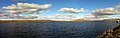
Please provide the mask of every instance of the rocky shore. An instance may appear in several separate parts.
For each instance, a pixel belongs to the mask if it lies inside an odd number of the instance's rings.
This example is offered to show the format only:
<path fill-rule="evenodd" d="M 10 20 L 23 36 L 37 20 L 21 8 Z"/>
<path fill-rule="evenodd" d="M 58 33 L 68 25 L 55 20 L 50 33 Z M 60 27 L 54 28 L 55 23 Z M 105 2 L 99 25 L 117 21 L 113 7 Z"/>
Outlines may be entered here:
<path fill-rule="evenodd" d="M 101 35 L 96 38 L 120 38 L 120 25 L 111 30 L 106 31 Z"/>

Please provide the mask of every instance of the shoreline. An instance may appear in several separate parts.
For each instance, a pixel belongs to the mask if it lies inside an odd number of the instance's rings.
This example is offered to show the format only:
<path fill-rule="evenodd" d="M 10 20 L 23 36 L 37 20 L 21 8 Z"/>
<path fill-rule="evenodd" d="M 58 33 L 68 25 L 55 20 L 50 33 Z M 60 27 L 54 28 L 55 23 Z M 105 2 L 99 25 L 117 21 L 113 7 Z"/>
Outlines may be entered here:
<path fill-rule="evenodd" d="M 108 30 L 104 32 L 102 32 L 104 33 L 100 35 L 96 38 L 120 38 L 120 25 L 118 25 L 118 26 L 112 29 Z"/>
<path fill-rule="evenodd" d="M 98 21 L 102 21 L 115 22 L 116 20 L 116 19 L 104 20 L 88 20 L 79 19 L 75 20 L 71 20 L 67 21 L 61 20 L 63 21 L 55 20 L 0 20 L 0 22 L 90 22 L 95 21 L 93 22 Z"/>
<path fill-rule="evenodd" d="M 0 22 L 89 22 L 91 20 L 83 20 L 79 19 L 81 20 L 75 20 L 67 21 L 63 21 L 51 20 L 0 20 Z"/>

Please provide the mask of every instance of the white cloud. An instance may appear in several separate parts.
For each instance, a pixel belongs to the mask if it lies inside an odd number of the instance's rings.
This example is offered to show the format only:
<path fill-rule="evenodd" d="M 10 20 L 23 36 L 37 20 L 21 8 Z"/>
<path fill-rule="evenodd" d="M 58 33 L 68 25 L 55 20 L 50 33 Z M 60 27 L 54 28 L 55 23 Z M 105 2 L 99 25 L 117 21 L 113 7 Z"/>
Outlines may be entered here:
<path fill-rule="evenodd" d="M 55 14 L 54 16 L 58 17 L 59 16 L 63 16 L 60 14 Z"/>
<path fill-rule="evenodd" d="M 70 14 L 64 15 L 60 14 L 56 14 L 55 13 L 54 18 L 59 19 L 67 19 L 75 17 L 74 15 Z"/>
<path fill-rule="evenodd" d="M 119 16 L 120 12 L 120 4 L 118 5 L 117 5 L 113 7 L 106 8 L 100 9 L 98 9 L 94 11 L 90 14 L 85 16 L 84 18 L 87 19 L 92 19 L 96 20 L 97 19 L 101 20 L 108 19 L 116 19 L 120 18 L 120 17 L 115 17 L 117 16 L 113 17 L 112 15 L 116 15 Z"/>
<path fill-rule="evenodd" d="M 20 14 L 15 14 L 13 15 L 9 15 L 7 16 L 5 15 L 1 17 L 0 18 L 6 19 L 37 19 L 39 17 L 37 16 L 31 16 L 33 15 L 28 16 L 30 15 L 24 16 Z M 4 17 L 5 17 L 6 18 L 4 18 Z"/>
<path fill-rule="evenodd" d="M 6 12 L 15 13 L 19 13 L 17 12 L 26 13 L 31 13 L 41 11 L 46 10 L 52 6 L 51 4 L 47 4 L 41 5 L 35 4 L 23 3 L 16 3 L 18 4 L 13 4 L 9 6 L 3 7 L 3 9 L 7 9 L 8 11 Z"/>
<path fill-rule="evenodd" d="M 76 13 L 84 12 L 87 11 L 83 8 L 79 9 L 69 8 L 62 8 L 57 11 L 59 12 L 65 12 Z"/>
<path fill-rule="evenodd" d="M 35 19 L 39 17 L 36 16 L 25 16 L 25 19 Z"/>
<path fill-rule="evenodd" d="M 92 14 L 88 14 L 84 17 L 87 18 L 95 18 L 96 16 Z"/>
<path fill-rule="evenodd" d="M 0 13 L 3 13 L 1 14 L 0 15 L 0 19 L 4 18 L 2 19 L 37 19 L 38 18 L 40 13 L 44 11 L 47 12 L 49 11 L 47 11 L 52 5 L 51 4 L 47 4 L 41 5 L 36 4 L 22 3 L 16 3 L 18 4 L 13 4 L 9 6 L 7 6 L 5 7 L 4 5 L 3 9 L 0 10 Z M 36 15 L 36 13 L 37 13 L 37 14 Z"/>
<path fill-rule="evenodd" d="M 4 15 L 5 14 L 0 14 L 0 17 L 3 17 Z"/>
<path fill-rule="evenodd" d="M 77 17 L 71 14 L 64 15 L 60 14 L 56 14 L 52 16 L 41 16 L 37 18 L 37 19 L 50 20 L 72 20 L 77 19 Z"/>
<path fill-rule="evenodd" d="M 110 17 L 105 15 L 99 15 L 89 14 L 83 17 L 85 18 L 82 19 L 89 20 L 99 20 L 110 19 Z"/>
<path fill-rule="evenodd" d="M 109 15 L 120 14 L 120 12 L 119 11 L 114 9 L 115 8 L 110 7 L 112 8 L 107 8 L 95 10 L 93 13 L 93 14 L 100 15 Z"/>

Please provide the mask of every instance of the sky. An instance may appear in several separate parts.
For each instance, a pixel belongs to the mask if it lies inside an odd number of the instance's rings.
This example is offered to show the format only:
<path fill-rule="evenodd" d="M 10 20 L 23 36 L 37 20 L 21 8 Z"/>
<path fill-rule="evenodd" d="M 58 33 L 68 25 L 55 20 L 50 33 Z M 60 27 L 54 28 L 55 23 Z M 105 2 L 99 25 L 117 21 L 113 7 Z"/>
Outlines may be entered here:
<path fill-rule="evenodd" d="M 53 5 L 48 9 L 48 11 L 38 15 L 42 16 L 53 16 L 57 14 L 63 15 L 72 14 L 73 16 L 81 18 L 84 17 L 84 16 L 92 13 L 92 11 L 94 11 L 98 9 L 107 8 L 112 7 L 119 4 L 120 2 L 120 0 L 0 0 L 0 9 L 3 9 L 4 6 L 10 6 L 12 4 L 23 3 L 27 3 L 32 4 L 32 3 L 40 5 L 49 4 Z M 79 12 L 77 13 L 78 12 L 72 13 L 71 12 L 67 10 L 68 11 L 59 11 L 57 10 L 62 10 L 62 8 L 65 9 L 77 9 L 78 10 L 83 8 L 84 10 L 81 12 Z"/>

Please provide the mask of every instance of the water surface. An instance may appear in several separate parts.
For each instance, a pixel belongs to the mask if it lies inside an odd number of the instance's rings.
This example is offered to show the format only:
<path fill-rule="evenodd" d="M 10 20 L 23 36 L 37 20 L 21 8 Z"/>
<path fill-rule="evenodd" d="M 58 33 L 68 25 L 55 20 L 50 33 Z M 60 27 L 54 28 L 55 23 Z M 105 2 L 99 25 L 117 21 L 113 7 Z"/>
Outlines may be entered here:
<path fill-rule="evenodd" d="M 118 26 L 118 24 L 114 22 L 98 21 L 100 22 L 35 22 L 21 23 L 23 22 L 15 23 L 0 23 L 0 37 L 3 38 L 94 38 L 101 34 L 105 31 L 109 29 L 111 29 L 117 26 Z"/>

